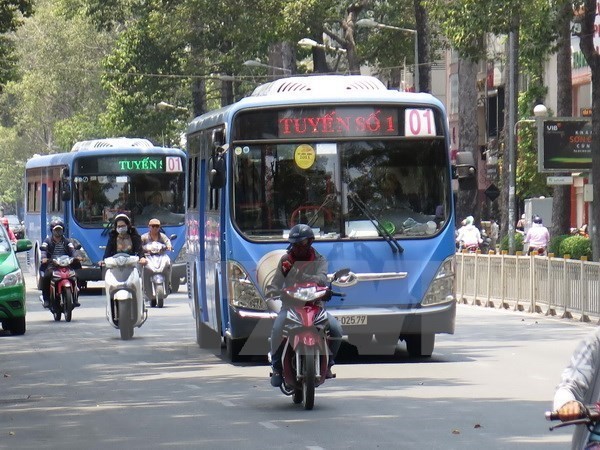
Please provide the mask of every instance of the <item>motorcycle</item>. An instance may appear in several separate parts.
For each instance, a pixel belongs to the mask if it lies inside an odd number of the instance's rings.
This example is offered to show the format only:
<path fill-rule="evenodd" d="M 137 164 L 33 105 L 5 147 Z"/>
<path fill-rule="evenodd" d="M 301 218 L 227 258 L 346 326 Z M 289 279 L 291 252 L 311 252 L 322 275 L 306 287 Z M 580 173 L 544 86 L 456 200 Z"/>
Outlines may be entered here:
<path fill-rule="evenodd" d="M 121 340 L 130 340 L 133 336 L 135 327 L 141 327 L 147 318 L 147 311 L 143 299 L 142 285 L 138 267 L 139 257 L 123 253 L 119 253 L 105 259 L 104 264 L 106 268 L 105 278 L 106 304 L 106 316 L 109 323 L 120 331 Z"/>
<path fill-rule="evenodd" d="M 79 292 L 78 284 L 75 270 L 71 266 L 75 258 L 63 255 L 53 259 L 50 263 L 53 269 L 50 284 L 49 300 L 50 304 L 49 310 L 53 315 L 55 321 L 60 321 L 63 314 L 66 322 L 72 321 L 72 312 L 75 307 L 74 304 L 78 298 Z M 39 299 L 43 302 L 41 295 Z"/>
<path fill-rule="evenodd" d="M 546 251 L 546 249 L 545 247 L 541 247 L 529 246 L 528 248 L 527 255 L 529 256 L 533 253 L 535 252 L 535 254 L 541 256 L 545 255 Z"/>
<path fill-rule="evenodd" d="M 552 431 L 558 428 L 575 425 L 585 425 L 587 429 L 591 432 L 593 431 L 596 425 L 600 423 L 600 402 L 593 405 L 584 405 L 579 418 L 573 420 L 565 421 L 559 424 L 550 427 L 549 430 Z M 545 414 L 546 420 L 551 421 L 558 421 L 560 418 L 557 411 L 546 411 Z M 593 446 L 586 446 L 586 448 L 593 449 L 600 449 L 600 443 L 598 443 Z"/>
<path fill-rule="evenodd" d="M 324 302 L 329 301 L 333 295 L 343 297 L 345 294 L 332 291 L 331 283 L 351 275 L 350 269 L 343 269 L 334 274 L 329 286 L 320 286 L 315 283 L 302 283 L 291 286 L 282 290 L 280 302 L 285 302 L 289 307 L 283 333 L 282 373 L 283 379 L 280 389 L 287 396 L 292 396 L 292 400 L 296 404 L 302 403 L 306 410 L 311 410 L 314 405 L 315 388 L 324 383 L 327 377 L 330 355 L 328 343 L 328 328 L 327 315 L 324 308 Z"/>
<path fill-rule="evenodd" d="M 150 301 L 151 307 L 157 307 L 162 308 L 164 304 L 164 300 L 170 292 L 170 284 L 172 267 L 170 258 L 167 254 L 167 246 L 161 242 L 154 241 L 146 244 L 143 248 L 146 255 L 147 265 L 143 268 L 144 290 L 145 297 Z"/>

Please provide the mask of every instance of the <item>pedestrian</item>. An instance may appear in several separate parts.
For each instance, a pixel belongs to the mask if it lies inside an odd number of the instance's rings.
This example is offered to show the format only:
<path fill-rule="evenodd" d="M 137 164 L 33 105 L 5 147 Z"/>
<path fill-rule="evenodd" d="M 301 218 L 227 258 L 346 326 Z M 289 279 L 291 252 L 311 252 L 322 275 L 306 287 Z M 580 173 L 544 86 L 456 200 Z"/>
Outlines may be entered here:
<path fill-rule="evenodd" d="M 520 219 L 519 220 L 516 225 L 516 232 L 517 232 L 523 235 L 525 234 L 526 218 L 525 214 L 522 214 Z"/>
<path fill-rule="evenodd" d="M 491 219 L 490 222 L 490 230 L 491 248 L 495 253 L 496 251 L 497 243 L 499 236 L 499 226 L 495 219 Z"/>

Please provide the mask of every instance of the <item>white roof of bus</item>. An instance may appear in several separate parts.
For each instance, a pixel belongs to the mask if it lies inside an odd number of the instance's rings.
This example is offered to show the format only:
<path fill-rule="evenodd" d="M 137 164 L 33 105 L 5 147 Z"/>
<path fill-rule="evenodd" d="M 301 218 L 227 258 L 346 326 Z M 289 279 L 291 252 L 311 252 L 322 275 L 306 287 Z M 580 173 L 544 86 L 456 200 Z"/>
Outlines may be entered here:
<path fill-rule="evenodd" d="M 326 103 L 337 104 L 350 102 L 359 103 L 391 103 L 404 102 L 408 104 L 435 106 L 444 111 L 444 106 L 437 98 L 427 93 L 410 93 L 387 89 L 385 85 L 375 77 L 356 75 L 318 75 L 314 76 L 296 76 L 283 78 L 258 86 L 250 96 L 246 97 L 235 103 L 202 115 L 196 118 L 189 124 L 188 132 L 193 132 L 199 129 L 207 128 L 224 123 L 231 115 L 241 109 L 257 107 L 299 105 L 306 105 L 320 103 Z"/>
<path fill-rule="evenodd" d="M 120 138 L 110 138 L 90 140 L 81 141 L 74 144 L 71 150 L 73 152 L 85 150 L 108 148 L 151 148 L 155 146 L 148 139 L 118 137 Z"/>

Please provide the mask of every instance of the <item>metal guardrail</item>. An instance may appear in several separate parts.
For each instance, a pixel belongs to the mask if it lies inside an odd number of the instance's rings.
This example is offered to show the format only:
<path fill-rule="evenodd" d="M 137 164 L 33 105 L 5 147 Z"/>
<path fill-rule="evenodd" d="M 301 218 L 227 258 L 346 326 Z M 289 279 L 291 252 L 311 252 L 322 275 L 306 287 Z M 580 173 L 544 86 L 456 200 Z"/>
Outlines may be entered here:
<path fill-rule="evenodd" d="M 501 255 L 494 254 L 488 255 L 473 253 L 456 253 L 457 285 L 456 293 L 458 301 L 491 307 L 508 308 L 512 307 L 516 310 L 541 313 L 548 315 L 559 315 L 564 318 L 571 318 L 575 315 L 583 322 L 591 322 L 590 316 L 600 319 L 600 263 L 559 258 L 549 256 Z"/>

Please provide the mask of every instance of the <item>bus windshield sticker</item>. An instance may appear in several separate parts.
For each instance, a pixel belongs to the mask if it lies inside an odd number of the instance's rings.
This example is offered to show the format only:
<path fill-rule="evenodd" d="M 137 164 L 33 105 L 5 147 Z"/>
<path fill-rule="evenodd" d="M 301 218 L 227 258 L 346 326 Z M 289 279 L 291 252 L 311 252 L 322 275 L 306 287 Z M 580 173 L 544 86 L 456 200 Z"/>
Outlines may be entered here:
<path fill-rule="evenodd" d="M 429 108 L 422 109 L 405 109 L 405 137 L 419 137 L 436 136 L 436 130 L 433 110 Z"/>
<path fill-rule="evenodd" d="M 315 151 L 313 147 L 307 144 L 301 144 L 295 149 L 294 156 L 294 160 L 297 166 L 302 169 L 309 169 L 314 163 L 316 159 L 316 155 Z"/>
<path fill-rule="evenodd" d="M 117 176 L 115 181 L 118 183 L 128 183 L 129 181 L 129 177 L 127 176 Z"/>
<path fill-rule="evenodd" d="M 318 143 L 316 146 L 317 155 L 321 156 L 324 155 L 336 155 L 337 153 L 337 144 L 335 143 Z"/>

